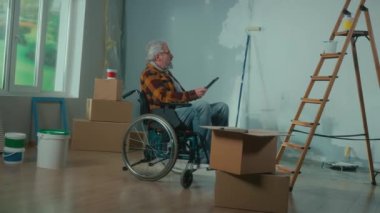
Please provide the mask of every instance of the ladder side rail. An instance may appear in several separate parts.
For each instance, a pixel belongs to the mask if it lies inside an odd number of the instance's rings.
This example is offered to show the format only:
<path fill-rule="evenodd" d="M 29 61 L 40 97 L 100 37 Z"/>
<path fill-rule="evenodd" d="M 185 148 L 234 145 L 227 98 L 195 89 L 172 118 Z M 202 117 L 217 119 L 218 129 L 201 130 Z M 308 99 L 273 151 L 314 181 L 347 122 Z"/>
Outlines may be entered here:
<path fill-rule="evenodd" d="M 320 60 L 315 69 L 312 76 L 318 76 L 323 65 L 325 58 L 321 57 L 320 56 Z M 312 79 L 310 79 L 310 82 L 308 87 L 304 94 L 303 98 L 308 98 L 315 83 L 316 82 Z"/>
<path fill-rule="evenodd" d="M 358 94 L 359 102 L 361 110 L 362 120 L 365 136 L 365 140 L 368 158 L 368 163 L 370 172 L 371 180 L 373 185 L 376 185 L 375 173 L 374 170 L 371 146 L 369 135 L 368 125 L 367 120 L 365 107 L 364 98 L 362 87 L 361 78 L 358 59 L 357 55 L 356 42 L 355 38 L 352 38 L 351 41 L 352 53 L 355 71 Z"/>
<path fill-rule="evenodd" d="M 330 81 L 327 89 L 325 92 L 323 100 L 319 108 L 312 127 L 311 128 L 305 143 L 304 146 L 304 150 L 301 154 L 299 159 L 298 159 L 294 174 L 291 180 L 290 187 L 292 189 L 295 183 L 305 158 L 313 138 L 323 112 L 327 102 L 329 95 L 331 92 L 332 87 L 334 83 L 337 72 L 336 72 L 334 76 Z M 339 60 L 343 61 L 343 55 L 341 55 Z M 339 66 L 335 68 L 339 70 Z"/>
<path fill-rule="evenodd" d="M 357 9 L 355 13 L 355 15 L 352 26 L 346 38 L 342 48 L 341 53 L 338 59 L 333 72 L 332 74 L 332 78 L 328 85 L 323 98 L 324 102 L 321 105 L 316 117 L 316 119 L 314 123 L 318 123 L 324 109 L 326 102 L 327 98 L 328 99 L 340 68 L 344 58 L 346 52 L 348 47 L 350 44 L 352 36 L 353 36 L 354 30 L 358 21 L 360 17 L 361 11 L 361 6 L 365 1 L 366 0 L 361 0 L 361 3 Z"/>
<path fill-rule="evenodd" d="M 295 124 L 292 123 L 289 128 L 287 136 L 285 138 L 283 143 L 287 143 L 289 142 L 295 127 Z M 311 78 L 307 89 L 304 94 L 303 98 L 308 98 L 313 87 L 315 82 Z M 302 112 L 305 105 L 305 103 L 301 101 L 297 111 L 295 115 L 293 120 L 298 120 Z M 277 152 L 275 164 L 279 164 L 284 152 L 286 148 L 283 146 L 281 146 L 280 150 Z M 320 57 L 320 60 L 315 70 L 314 71 L 313 76 L 314 76 L 318 75 L 323 64 L 324 60 L 324 58 Z"/>
<path fill-rule="evenodd" d="M 281 146 L 279 150 L 276 155 L 275 162 L 275 164 L 279 164 L 281 160 L 286 148 L 284 147 L 286 146 Z M 292 133 L 294 129 L 295 125 L 293 124 L 291 124 L 288 130 L 288 134 L 286 136 L 283 142 L 284 143 L 288 143 L 290 141 L 291 135 L 289 133 Z"/>
<path fill-rule="evenodd" d="M 365 9 L 364 12 L 365 19 L 368 31 L 369 39 L 369 40 L 371 47 L 373 58 L 375 65 L 376 72 L 378 80 L 379 86 L 380 88 L 380 66 L 378 54 L 375 42 L 374 34 L 373 31 L 371 21 L 369 14 L 368 9 Z"/>
<path fill-rule="evenodd" d="M 347 10 L 351 2 L 351 0 L 346 0 L 346 1 L 340 13 L 336 23 L 329 38 L 330 42 L 332 39 L 333 41 L 335 37 L 337 32 L 338 32 L 339 28 L 340 27 L 344 16 L 343 11 Z"/>
<path fill-rule="evenodd" d="M 359 19 L 361 14 L 361 8 L 365 1 L 366 0 L 361 0 L 361 1 L 358 7 L 355 12 L 352 25 L 347 35 L 344 43 L 342 46 L 341 54 L 342 54 L 339 58 L 338 62 L 340 62 L 339 64 L 339 68 L 342 61 L 343 60 L 339 60 L 346 54 L 347 49 L 350 44 L 351 39 L 353 35 Z M 334 75 L 339 69 L 337 71 L 335 68 Z"/>
<path fill-rule="evenodd" d="M 331 88 L 326 90 L 323 100 L 319 108 L 312 127 L 311 128 L 305 143 L 304 146 L 304 150 L 301 154 L 300 158 L 298 159 L 296 168 L 290 184 L 290 188 L 293 188 L 299 173 L 302 166 L 307 153 L 307 151 L 309 148 L 313 138 L 323 112 L 327 102 L 333 83 L 334 85 L 335 78 L 332 78 L 329 84 L 328 88 Z M 343 60 L 343 58 L 340 59 Z"/>
<path fill-rule="evenodd" d="M 297 162 L 297 164 L 295 168 L 294 173 L 291 179 L 290 184 L 290 188 L 292 189 L 296 181 L 299 174 L 308 150 L 308 148 L 309 148 L 315 133 L 315 131 L 317 127 L 318 123 L 314 123 L 313 127 L 311 128 L 305 143 L 304 150 L 301 154 Z"/>
<path fill-rule="evenodd" d="M 315 81 L 311 79 L 303 97 L 304 98 L 308 98 L 310 94 L 315 83 Z M 294 120 L 299 120 L 299 118 L 302 112 L 305 105 L 305 103 L 301 101 L 300 105 L 294 117 Z M 324 60 L 325 59 L 321 57 L 319 62 L 313 74 L 313 76 L 317 76 L 319 73 L 323 64 Z M 290 133 L 292 132 L 287 132 Z"/>
<path fill-rule="evenodd" d="M 354 30 L 360 17 L 361 11 L 361 7 L 365 0 L 361 0 L 360 4 L 355 13 L 355 15 L 352 26 L 344 43 L 341 51 L 341 55 L 339 57 L 336 65 L 333 72 L 332 77 L 332 78 L 329 83 L 326 91 L 323 98 L 323 102 L 321 105 L 316 117 L 314 124 L 318 124 L 326 103 L 331 92 L 332 88 L 334 84 L 341 65 L 351 39 L 354 32 Z M 314 74 L 319 74 L 320 69 L 322 65 L 322 58 L 316 69 Z M 305 98 L 307 98 L 311 91 L 311 85 L 309 85 L 309 87 L 305 94 Z M 347 8 L 350 2 L 350 0 L 346 0 L 346 3 L 344 9 L 348 9 Z"/>
<path fill-rule="evenodd" d="M 352 36 L 353 36 L 354 30 L 360 17 L 361 11 L 361 7 L 365 0 L 361 0 L 360 4 L 356 10 L 352 26 L 346 38 L 341 50 L 341 53 L 338 59 L 333 72 L 332 75 L 333 77 L 330 82 L 328 86 L 323 99 L 326 100 L 327 100 L 331 92 L 332 88 L 334 84 L 338 73 L 342 63 L 348 47 L 350 45 Z M 320 116 L 322 112 L 320 112 L 322 111 L 318 112 L 318 116 Z"/>

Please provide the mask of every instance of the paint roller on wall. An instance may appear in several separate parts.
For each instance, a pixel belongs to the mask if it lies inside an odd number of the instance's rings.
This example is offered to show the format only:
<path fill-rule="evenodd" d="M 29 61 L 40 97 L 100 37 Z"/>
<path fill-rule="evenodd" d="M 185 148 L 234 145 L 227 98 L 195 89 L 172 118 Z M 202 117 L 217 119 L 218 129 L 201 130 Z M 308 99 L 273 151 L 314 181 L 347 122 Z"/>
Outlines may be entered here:
<path fill-rule="evenodd" d="M 247 32 L 256 31 L 261 31 L 261 27 L 259 26 L 250 26 L 252 27 L 247 27 L 246 30 Z"/>
<path fill-rule="evenodd" d="M 239 116 L 240 112 L 241 99 L 243 86 L 245 74 L 246 61 L 247 59 L 248 49 L 250 42 L 250 34 L 249 32 L 257 31 L 261 31 L 261 27 L 257 26 L 251 26 L 246 28 L 247 36 L 246 42 L 245 55 L 243 64 L 243 68 L 242 73 L 240 86 L 238 103 L 237 114 L 236 118 L 235 127 L 238 127 Z"/>

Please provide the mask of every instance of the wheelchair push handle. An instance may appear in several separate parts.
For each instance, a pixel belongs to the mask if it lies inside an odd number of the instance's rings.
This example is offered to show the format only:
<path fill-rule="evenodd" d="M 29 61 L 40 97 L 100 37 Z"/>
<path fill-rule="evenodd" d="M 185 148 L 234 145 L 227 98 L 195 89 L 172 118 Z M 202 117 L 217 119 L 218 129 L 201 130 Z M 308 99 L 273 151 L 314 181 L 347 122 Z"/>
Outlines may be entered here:
<path fill-rule="evenodd" d="M 122 95 L 123 100 L 124 99 L 136 92 L 139 93 L 140 93 L 140 91 L 136 89 L 129 91 Z"/>
<path fill-rule="evenodd" d="M 166 107 L 164 106 L 166 106 L 170 108 L 178 108 L 185 107 L 189 107 L 193 104 L 189 103 L 162 103 L 162 106 Z"/>

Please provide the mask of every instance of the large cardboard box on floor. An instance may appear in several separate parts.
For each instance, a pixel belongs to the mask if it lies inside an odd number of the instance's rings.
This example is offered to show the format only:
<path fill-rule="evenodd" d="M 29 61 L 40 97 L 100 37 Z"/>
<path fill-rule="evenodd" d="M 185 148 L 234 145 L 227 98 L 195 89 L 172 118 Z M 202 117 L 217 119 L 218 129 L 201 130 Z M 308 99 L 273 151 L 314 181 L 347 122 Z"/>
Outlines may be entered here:
<path fill-rule="evenodd" d="M 122 86 L 122 81 L 117 79 L 95 79 L 95 81 L 93 99 L 108 100 L 118 101 L 121 100 Z"/>
<path fill-rule="evenodd" d="M 87 115 L 88 120 L 95 121 L 118 122 L 126 123 L 131 122 L 132 118 L 132 103 L 124 101 L 99 100 L 97 99 L 87 99 L 86 115 Z"/>
<path fill-rule="evenodd" d="M 81 119 L 74 119 L 72 129 L 71 146 L 70 146 L 72 150 L 100 151 L 121 152 L 122 147 L 122 143 L 124 139 L 125 134 L 130 124 L 128 123 L 104 122 L 92 121 Z"/>
<path fill-rule="evenodd" d="M 236 175 L 220 171 L 216 171 L 215 194 L 215 205 L 221 207 L 251 210 L 262 212 L 286 213 L 288 210 L 289 184 L 290 178 L 286 175 L 264 174 Z"/>
<path fill-rule="evenodd" d="M 243 174 L 266 173 L 275 173 L 275 160 L 277 149 L 277 132 L 264 130 L 256 130 L 258 129 L 249 130 L 227 127 L 222 127 L 208 126 L 207 128 L 212 129 L 212 135 L 210 155 L 210 167 L 214 169 L 232 173 L 239 175 Z"/>

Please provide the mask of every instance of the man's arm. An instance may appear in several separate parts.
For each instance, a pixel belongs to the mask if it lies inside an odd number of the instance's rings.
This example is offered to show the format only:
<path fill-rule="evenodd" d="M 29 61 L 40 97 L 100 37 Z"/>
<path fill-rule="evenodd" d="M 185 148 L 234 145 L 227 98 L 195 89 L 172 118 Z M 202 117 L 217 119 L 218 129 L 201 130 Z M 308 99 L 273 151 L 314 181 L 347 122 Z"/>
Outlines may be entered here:
<path fill-rule="evenodd" d="M 142 75 L 141 80 L 141 85 L 144 92 L 148 94 L 148 93 L 152 96 L 152 100 L 155 104 L 160 103 L 185 103 L 199 98 L 199 97 L 194 90 L 187 91 L 181 92 L 176 91 L 173 83 L 168 75 L 166 74 L 150 70 L 146 70 Z"/>

